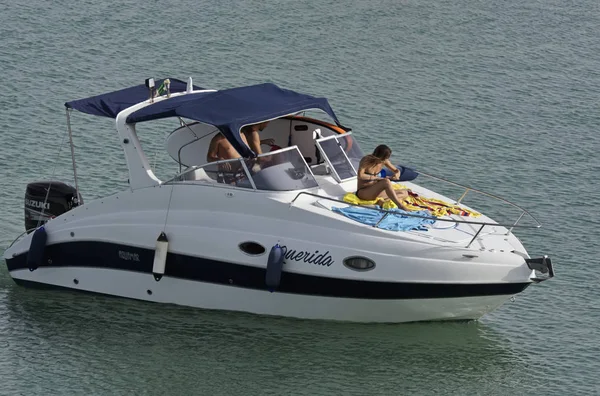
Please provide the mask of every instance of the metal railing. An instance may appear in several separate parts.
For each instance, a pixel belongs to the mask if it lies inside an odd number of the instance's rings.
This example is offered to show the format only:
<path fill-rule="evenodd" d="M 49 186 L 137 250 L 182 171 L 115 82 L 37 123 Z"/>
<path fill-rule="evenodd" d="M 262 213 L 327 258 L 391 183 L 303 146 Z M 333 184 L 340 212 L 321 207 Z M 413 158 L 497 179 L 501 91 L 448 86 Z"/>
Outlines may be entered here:
<path fill-rule="evenodd" d="M 424 176 L 444 182 L 457 187 L 464 188 L 465 190 L 461 197 L 454 204 L 460 204 L 470 191 L 501 201 L 521 211 L 521 212 L 516 221 L 510 225 L 505 225 L 508 229 L 507 235 L 509 235 L 515 227 L 534 228 L 540 228 L 542 225 L 532 214 L 518 205 L 505 199 L 489 193 L 467 186 L 462 185 L 443 178 L 431 175 L 419 170 L 419 174 Z M 319 143 L 331 139 L 335 139 L 339 146 L 340 144 L 338 140 L 352 134 L 349 132 L 344 134 L 331 136 L 317 140 L 317 144 L 325 159 L 335 173 L 339 182 L 350 180 L 351 178 L 347 178 L 343 180 L 340 179 L 328 156 Z M 519 222 L 525 215 L 529 216 L 536 224 L 536 226 L 520 226 Z M 343 151 L 347 161 L 355 172 L 357 171 L 343 149 Z M 475 224 L 473 221 L 469 223 Z"/>
<path fill-rule="evenodd" d="M 184 148 L 190 145 L 210 136 L 214 136 L 215 132 L 219 132 L 218 128 L 213 129 L 208 133 L 201 136 L 198 136 L 191 127 L 192 126 L 200 124 L 199 122 L 195 122 L 190 124 L 186 123 L 181 117 L 178 117 L 181 125 L 180 127 L 171 132 L 171 135 L 184 128 L 188 130 L 193 134 L 195 138 L 184 144 L 179 148 L 177 152 L 177 157 L 178 155 L 177 161 L 179 164 L 179 172 L 182 172 L 181 153 Z"/>
<path fill-rule="evenodd" d="M 25 235 L 35 230 L 43 225 L 44 224 L 28 229 L 17 236 L 10 244 L 7 248 L 6 250 L 10 249 L 15 243 Z"/>
<path fill-rule="evenodd" d="M 436 176 L 431 175 L 421 171 L 419 171 L 419 175 L 421 175 L 437 180 L 450 184 L 457 187 L 464 188 L 465 190 L 461 197 L 454 203 L 459 205 L 467 195 L 471 191 L 478 194 L 486 196 L 505 203 L 517 209 L 521 212 L 519 216 L 515 222 L 510 227 L 507 233 L 508 236 L 514 227 L 524 227 L 518 225 L 519 221 L 526 215 L 532 219 L 538 226 L 529 226 L 526 228 L 539 228 L 542 226 L 540 222 L 533 215 L 523 208 L 516 204 L 504 198 L 474 188 L 450 181 L 446 179 Z"/>
<path fill-rule="evenodd" d="M 415 214 L 408 212 L 403 212 L 402 215 L 405 216 L 425 219 L 453 223 L 461 223 L 477 225 L 481 226 L 466 246 L 467 249 L 477 238 L 485 226 L 494 226 L 511 227 L 508 231 L 506 235 L 509 235 L 514 227 L 523 228 L 541 228 L 541 223 L 531 215 L 538 225 L 518 225 L 515 223 L 507 224 L 487 222 L 452 219 L 446 219 L 433 216 L 426 216 Z M 353 206 L 365 206 L 347 202 L 338 199 L 304 191 L 298 193 L 290 203 L 291 207 L 301 195 L 305 195 Z M 376 210 L 384 214 L 373 227 L 377 227 L 390 214 L 398 214 L 398 212 L 388 210 L 376 207 L 374 208 L 368 207 L 371 209 Z M 522 210 L 526 213 L 529 213 L 517 205 L 503 199 L 498 198 Z M 493 197 L 490 193 L 489 195 Z M 519 219 L 523 216 L 521 215 Z"/>

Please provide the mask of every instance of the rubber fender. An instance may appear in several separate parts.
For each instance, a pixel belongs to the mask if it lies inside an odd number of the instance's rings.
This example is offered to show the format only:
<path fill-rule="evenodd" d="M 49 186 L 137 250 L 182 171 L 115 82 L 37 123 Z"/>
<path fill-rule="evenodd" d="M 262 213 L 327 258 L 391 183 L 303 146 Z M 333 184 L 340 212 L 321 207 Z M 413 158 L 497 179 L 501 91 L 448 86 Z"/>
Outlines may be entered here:
<path fill-rule="evenodd" d="M 166 260 L 168 249 L 168 239 L 165 233 L 161 231 L 161 233 L 157 239 L 154 259 L 153 264 L 153 274 L 154 278 L 157 282 L 160 281 L 165 272 Z"/>
<path fill-rule="evenodd" d="M 417 172 L 410 168 L 405 167 L 401 165 L 397 165 L 396 167 L 400 170 L 400 177 L 399 181 L 409 181 L 413 180 L 418 176 L 418 172 Z M 381 177 L 391 176 L 393 174 L 387 172 L 386 169 L 382 169 L 379 175 Z"/>
<path fill-rule="evenodd" d="M 44 259 L 45 249 L 47 238 L 47 233 L 43 225 L 35 230 L 33 235 L 31 241 L 30 247 L 27 256 L 27 264 L 30 271 L 34 271 L 36 269 L 41 266 Z"/>
<path fill-rule="evenodd" d="M 410 168 L 399 165 L 397 166 L 401 171 L 401 173 L 399 181 L 410 181 L 415 179 L 420 174 L 414 170 Z"/>
<path fill-rule="evenodd" d="M 281 276 L 284 258 L 284 254 L 283 250 L 279 244 L 276 244 L 271 250 L 269 255 L 266 272 L 265 278 L 265 282 L 268 290 L 272 292 L 277 289 L 280 283 Z"/>

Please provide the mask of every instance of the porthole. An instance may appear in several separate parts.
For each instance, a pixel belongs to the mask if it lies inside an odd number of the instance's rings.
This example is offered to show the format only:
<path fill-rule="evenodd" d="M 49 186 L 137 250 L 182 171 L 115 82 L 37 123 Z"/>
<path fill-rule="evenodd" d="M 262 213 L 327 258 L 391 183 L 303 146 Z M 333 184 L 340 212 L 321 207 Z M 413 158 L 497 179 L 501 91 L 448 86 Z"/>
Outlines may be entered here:
<path fill-rule="evenodd" d="M 353 256 L 347 258 L 343 260 L 343 263 L 347 268 L 358 271 L 367 271 L 372 270 L 375 266 L 375 262 L 367 258 L 358 256 Z"/>
<path fill-rule="evenodd" d="M 265 247 L 258 243 L 249 241 L 248 242 L 244 242 L 239 244 L 239 248 L 245 253 L 249 255 L 256 256 L 264 254 L 266 250 Z"/>

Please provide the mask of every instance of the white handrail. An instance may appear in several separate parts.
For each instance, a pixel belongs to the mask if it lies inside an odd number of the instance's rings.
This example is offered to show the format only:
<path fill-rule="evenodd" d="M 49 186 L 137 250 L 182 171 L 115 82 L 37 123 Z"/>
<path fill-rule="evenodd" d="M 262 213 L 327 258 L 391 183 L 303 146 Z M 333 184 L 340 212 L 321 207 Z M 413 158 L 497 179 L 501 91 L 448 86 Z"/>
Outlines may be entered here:
<path fill-rule="evenodd" d="M 515 208 L 520 210 L 522 212 L 518 218 L 515 223 L 510 226 L 509 234 L 513 227 L 519 227 L 518 222 L 522 219 L 525 214 L 529 216 L 538 226 L 536 227 L 538 228 L 542 226 L 541 222 L 534 216 L 525 209 L 518 205 L 506 199 L 484 191 L 480 190 L 467 186 L 454 182 L 448 180 L 440 177 L 431 175 L 421 171 L 418 171 L 419 175 L 421 175 L 447 183 L 453 185 L 457 187 L 465 188 L 465 191 L 462 195 L 456 202 L 456 204 L 460 203 L 466 197 L 467 193 L 471 191 L 494 199 L 505 203 Z"/>
<path fill-rule="evenodd" d="M 509 227 L 513 225 L 494 222 L 471 221 L 463 220 L 442 218 L 433 216 L 427 216 L 415 214 L 408 212 L 401 214 L 406 216 L 439 221 L 455 223 L 462 223 L 478 225 L 483 225 Z M 340 203 L 353 206 L 365 206 L 344 201 L 334 198 L 304 191 L 300 191 L 290 203 L 291 206 L 301 195 L 307 195 Z M 370 208 L 386 214 L 397 214 L 399 213 L 376 207 Z M 516 228 L 540 228 L 541 224 L 536 225 L 517 225 Z"/>
<path fill-rule="evenodd" d="M 488 222 L 472 221 L 439 218 L 434 216 L 428 216 L 418 215 L 407 212 L 402 212 L 403 216 L 413 217 L 438 221 L 456 223 L 463 223 L 477 225 L 482 225 L 473 237 L 465 247 L 468 248 L 475 240 L 485 226 L 499 226 L 508 227 L 511 225 L 505 224 Z M 338 199 L 325 196 L 304 191 L 298 193 L 294 199 L 290 203 L 290 208 L 301 195 L 305 195 L 328 200 L 352 206 L 360 206 L 362 205 L 346 202 Z M 382 217 L 373 227 L 377 227 L 389 214 L 398 214 L 395 212 L 375 207 L 377 208 L 370 208 L 385 214 Z M 541 224 L 535 226 L 519 225 L 512 225 L 512 227 L 527 228 L 540 228 Z"/>

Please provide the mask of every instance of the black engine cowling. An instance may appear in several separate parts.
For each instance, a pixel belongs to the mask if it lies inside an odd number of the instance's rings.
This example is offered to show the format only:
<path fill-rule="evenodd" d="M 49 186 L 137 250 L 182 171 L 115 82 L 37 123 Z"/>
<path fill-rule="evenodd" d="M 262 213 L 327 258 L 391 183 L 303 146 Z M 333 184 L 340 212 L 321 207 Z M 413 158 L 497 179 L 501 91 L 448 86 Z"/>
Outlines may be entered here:
<path fill-rule="evenodd" d="M 58 216 L 83 203 L 81 195 L 77 196 L 76 190 L 73 186 L 57 181 L 42 181 L 31 183 L 27 185 L 24 204 L 25 220 L 25 228 L 28 233 L 37 227 L 44 224 L 50 219 Z"/>

